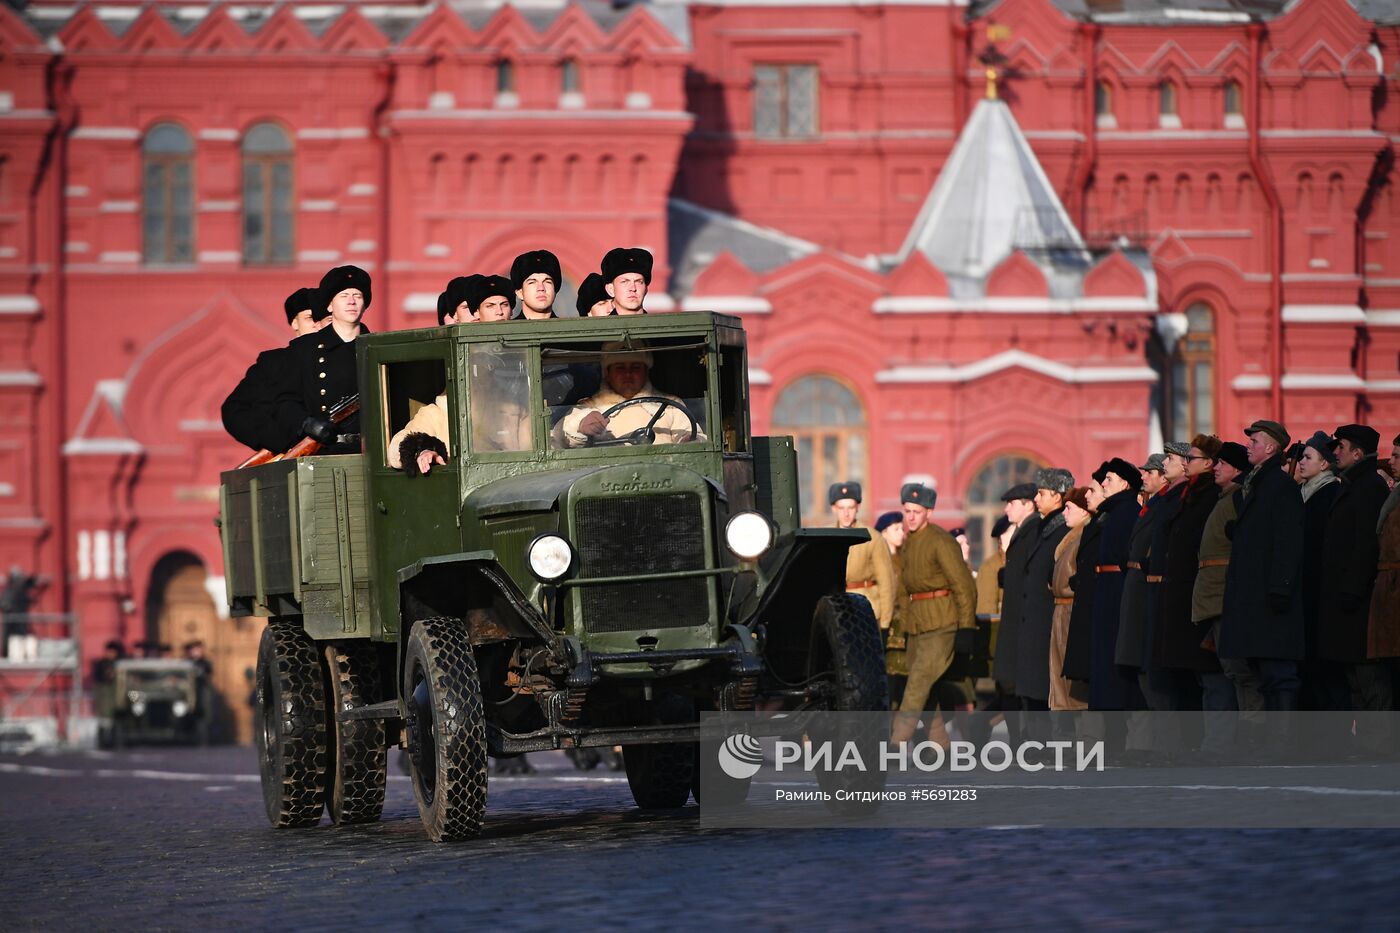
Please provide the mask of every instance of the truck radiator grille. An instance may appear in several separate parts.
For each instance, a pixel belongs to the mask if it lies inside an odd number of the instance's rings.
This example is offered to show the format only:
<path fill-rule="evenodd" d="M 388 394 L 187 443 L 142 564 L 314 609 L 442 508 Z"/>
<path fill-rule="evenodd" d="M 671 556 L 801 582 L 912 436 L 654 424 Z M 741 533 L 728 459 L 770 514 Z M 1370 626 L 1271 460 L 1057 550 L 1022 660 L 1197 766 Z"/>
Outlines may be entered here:
<path fill-rule="evenodd" d="M 706 549 L 700 497 L 693 492 L 645 496 L 593 498 L 580 501 L 576 507 L 576 543 L 580 555 L 582 578 L 704 569 Z M 709 578 L 691 578 L 598 586 L 584 586 L 577 589 L 587 630 L 596 633 L 705 625 L 709 619 Z"/>

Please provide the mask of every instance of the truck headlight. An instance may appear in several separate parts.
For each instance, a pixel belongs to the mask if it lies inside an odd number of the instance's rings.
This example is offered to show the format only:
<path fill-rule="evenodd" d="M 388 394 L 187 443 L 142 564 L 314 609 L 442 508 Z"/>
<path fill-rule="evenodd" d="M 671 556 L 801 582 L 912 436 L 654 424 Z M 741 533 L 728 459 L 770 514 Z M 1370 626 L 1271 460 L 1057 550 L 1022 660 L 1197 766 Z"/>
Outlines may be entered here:
<path fill-rule="evenodd" d="M 774 543 L 775 533 L 772 523 L 762 514 L 752 511 L 743 511 L 731 517 L 726 526 L 725 535 L 727 545 L 734 554 L 744 560 L 754 560 L 769 550 Z"/>
<path fill-rule="evenodd" d="M 146 709 L 146 701 L 139 699 L 132 701 L 130 709 L 133 715 L 139 717 L 143 715 Z"/>
<path fill-rule="evenodd" d="M 573 563 L 573 551 L 568 541 L 559 535 L 551 534 L 543 534 L 532 540 L 527 547 L 526 552 L 527 563 L 530 570 L 539 580 L 546 582 L 555 582 L 564 576 L 570 569 Z"/>
<path fill-rule="evenodd" d="M 172 705 L 172 712 L 176 718 L 184 717 L 189 711 L 189 705 L 183 700 L 176 700 Z"/>

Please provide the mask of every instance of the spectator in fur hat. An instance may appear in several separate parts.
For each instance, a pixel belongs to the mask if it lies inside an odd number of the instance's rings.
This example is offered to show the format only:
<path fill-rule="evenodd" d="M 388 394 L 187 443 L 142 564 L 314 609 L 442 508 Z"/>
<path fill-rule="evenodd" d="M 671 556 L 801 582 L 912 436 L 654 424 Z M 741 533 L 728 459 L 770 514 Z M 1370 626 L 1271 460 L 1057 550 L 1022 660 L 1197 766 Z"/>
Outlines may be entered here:
<path fill-rule="evenodd" d="M 1099 507 L 1100 540 L 1098 553 L 1094 559 L 1096 575 L 1090 653 L 1090 709 L 1101 710 L 1141 709 L 1143 702 L 1135 678 L 1126 676 L 1115 661 L 1125 572 L 1131 535 L 1138 516 L 1137 492 L 1142 486 L 1142 473 L 1126 459 L 1115 457 L 1104 464 L 1102 487 L 1106 497 Z"/>

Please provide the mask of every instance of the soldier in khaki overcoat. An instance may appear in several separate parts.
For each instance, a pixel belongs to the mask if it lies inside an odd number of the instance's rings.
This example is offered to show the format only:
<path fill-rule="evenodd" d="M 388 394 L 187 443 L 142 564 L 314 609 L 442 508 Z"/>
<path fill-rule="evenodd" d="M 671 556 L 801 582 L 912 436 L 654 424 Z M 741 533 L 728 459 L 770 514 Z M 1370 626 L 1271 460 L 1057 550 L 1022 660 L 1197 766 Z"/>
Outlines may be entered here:
<path fill-rule="evenodd" d="M 907 643 L 908 683 L 892 731 L 891 742 L 907 742 L 912 736 L 931 689 L 953 661 L 956 630 L 975 627 L 976 590 L 974 580 L 957 543 L 947 531 L 928 522 L 928 512 L 937 499 L 934 489 L 912 482 L 901 489 L 907 537 L 901 551 L 899 583 L 902 621 Z"/>
<path fill-rule="evenodd" d="M 852 546 L 847 553 L 846 588 L 848 593 L 864 596 L 869 602 L 883 632 L 889 629 L 894 610 L 894 570 L 889 548 L 883 536 L 871 533 L 868 527 L 859 521 L 858 514 L 862 498 L 862 489 L 859 483 L 848 481 L 834 484 L 829 488 L 829 503 L 837 528 L 866 530 L 870 535 L 870 540 Z"/>

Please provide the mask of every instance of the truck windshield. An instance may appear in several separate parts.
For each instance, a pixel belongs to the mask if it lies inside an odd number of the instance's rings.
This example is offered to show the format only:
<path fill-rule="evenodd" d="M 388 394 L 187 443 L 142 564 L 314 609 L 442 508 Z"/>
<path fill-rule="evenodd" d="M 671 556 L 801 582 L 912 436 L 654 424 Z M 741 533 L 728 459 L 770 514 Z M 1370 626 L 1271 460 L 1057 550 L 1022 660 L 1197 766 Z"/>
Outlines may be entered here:
<path fill-rule="evenodd" d="M 554 449 L 700 443 L 708 441 L 707 345 L 692 338 L 660 338 L 649 342 L 573 344 L 542 348 L 542 375 L 550 421 L 550 443 Z"/>

